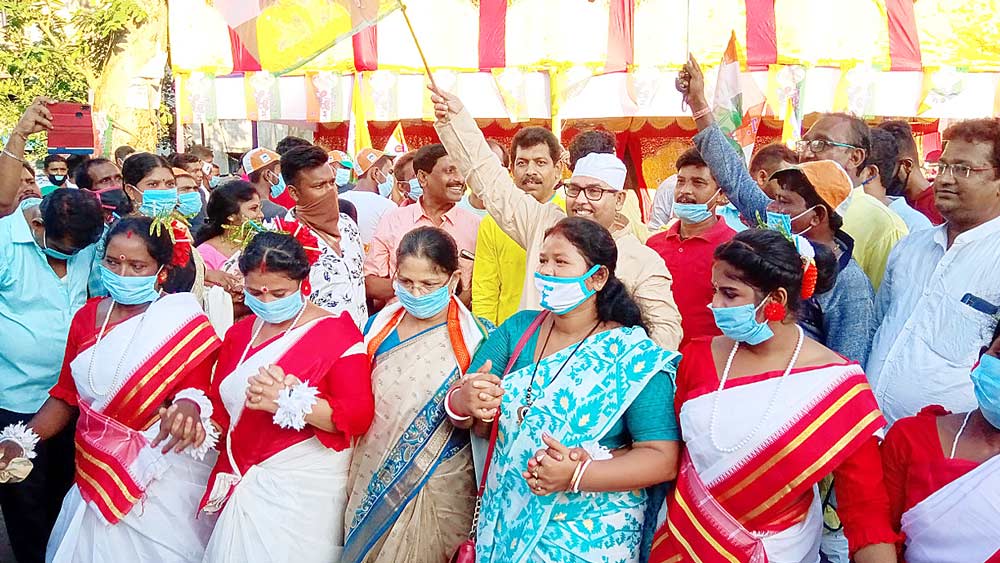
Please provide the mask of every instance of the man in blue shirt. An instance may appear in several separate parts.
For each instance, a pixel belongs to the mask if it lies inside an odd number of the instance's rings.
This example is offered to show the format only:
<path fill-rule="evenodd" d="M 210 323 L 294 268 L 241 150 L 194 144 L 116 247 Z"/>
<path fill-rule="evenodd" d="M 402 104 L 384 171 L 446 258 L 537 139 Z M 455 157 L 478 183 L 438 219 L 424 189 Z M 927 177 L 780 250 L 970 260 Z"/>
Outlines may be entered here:
<path fill-rule="evenodd" d="M 101 235 L 104 224 L 100 201 L 94 194 L 80 190 L 57 190 L 42 199 L 25 199 L 12 214 L 0 219 L 0 377 L 0 428 L 30 419 L 45 401 L 60 372 L 71 320 L 87 298 L 87 283 L 94 260 L 94 244 Z M 73 431 L 72 426 L 58 436 L 37 445 L 32 473 L 22 483 L 0 485 L 0 503 L 15 555 L 21 563 L 43 561 L 48 536 L 73 477 Z"/>

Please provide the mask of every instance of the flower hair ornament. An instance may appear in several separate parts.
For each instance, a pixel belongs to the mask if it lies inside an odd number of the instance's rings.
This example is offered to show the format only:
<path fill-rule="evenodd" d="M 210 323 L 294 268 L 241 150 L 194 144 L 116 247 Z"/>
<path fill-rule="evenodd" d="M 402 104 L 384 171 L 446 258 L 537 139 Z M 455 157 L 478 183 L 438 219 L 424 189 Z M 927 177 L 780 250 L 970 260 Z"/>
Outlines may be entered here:
<path fill-rule="evenodd" d="M 320 249 L 318 237 L 308 227 L 296 220 L 288 220 L 279 218 L 274 221 L 274 228 L 279 232 L 290 235 L 302 245 L 305 251 L 307 261 L 311 267 L 315 265 L 322 253 Z M 308 275 L 302 283 L 302 291 L 304 295 L 311 295 L 311 285 Z"/>
<path fill-rule="evenodd" d="M 770 214 L 766 223 L 758 215 L 758 228 L 762 228 L 777 231 L 794 244 L 803 262 L 803 278 L 800 293 L 801 299 L 806 300 L 814 296 L 818 278 L 818 271 L 815 260 L 815 249 L 811 243 L 806 237 L 792 233 L 790 221 L 787 215 L 782 215 L 779 220 Z"/>
<path fill-rule="evenodd" d="M 150 235 L 160 236 L 165 229 L 170 236 L 173 247 L 173 252 L 170 265 L 176 267 L 183 267 L 190 261 L 192 252 L 192 237 L 187 223 L 182 219 L 170 214 L 162 214 L 154 217 L 150 227 Z"/>

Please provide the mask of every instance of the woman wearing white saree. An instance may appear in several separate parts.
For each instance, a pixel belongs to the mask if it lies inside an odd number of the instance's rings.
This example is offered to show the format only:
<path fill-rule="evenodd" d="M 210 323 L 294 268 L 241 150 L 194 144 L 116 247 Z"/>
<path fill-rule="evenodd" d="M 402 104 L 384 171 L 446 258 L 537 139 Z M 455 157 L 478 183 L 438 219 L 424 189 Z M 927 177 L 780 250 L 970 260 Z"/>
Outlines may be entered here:
<path fill-rule="evenodd" d="M 9 427 L 0 433 L 1 465 L 15 457 L 31 458 L 34 443 L 47 438 L 69 423 L 77 408 L 75 482 L 65 499 L 48 545 L 47 561 L 109 563 L 122 561 L 195 562 L 201 559 L 214 519 L 195 519 L 196 509 L 213 461 L 203 459 L 214 438 L 208 440 L 199 419 L 213 414 L 205 394 L 220 342 L 192 294 L 161 295 L 160 287 L 173 261 L 186 262 L 190 248 L 176 254 L 169 233 L 152 234 L 150 218 L 125 218 L 114 225 L 108 233 L 100 276 L 111 297 L 92 299 L 73 317 L 61 375 L 47 402 L 27 426 Z M 158 447 L 169 433 L 172 437 L 163 448 Z"/>
<path fill-rule="evenodd" d="M 888 432 L 881 450 L 894 527 L 905 536 L 904 558 L 907 563 L 950 563 L 1000 561 L 1000 431 L 1000 325 L 996 325 L 990 345 L 984 349 L 979 362 L 971 375 L 979 408 L 967 413 L 950 413 L 940 406 L 929 406 L 917 415 L 897 421 Z"/>
<path fill-rule="evenodd" d="M 475 502 L 475 481 L 468 433 L 448 423 L 443 404 L 448 391 L 467 370 L 474 354 L 487 332 L 456 297 L 460 282 L 458 247 L 445 231 L 432 227 L 420 227 L 404 235 L 397 250 L 397 269 L 394 285 L 397 299 L 369 321 L 364 339 L 373 367 L 372 378 L 376 401 L 376 417 L 370 430 L 356 445 L 350 474 L 345 547 L 342 563 L 415 561 L 444 562 L 468 533 Z"/>
<path fill-rule="evenodd" d="M 874 433 L 885 424 L 862 368 L 805 336 L 794 320 L 802 299 L 810 296 L 819 276 L 831 273 L 817 271 L 807 239 L 774 230 L 749 229 L 716 248 L 711 280 L 715 290 L 711 309 L 723 336 L 695 339 L 685 347 L 678 372 L 676 401 L 685 448 L 676 485 L 667 503 L 667 520 L 657 533 L 649 561 L 656 563 L 699 561 L 709 563 L 818 563 L 823 523 L 817 484 L 825 476 L 833 472 L 841 517 L 853 560 L 859 563 L 895 562 L 895 534 L 889 525 L 888 498 L 881 480 L 882 469 Z"/>
<path fill-rule="evenodd" d="M 326 563 L 338 561 L 342 550 L 347 477 L 354 439 L 365 433 L 371 423 L 374 406 L 368 362 L 360 332 L 349 315 L 333 315 L 308 301 L 309 250 L 289 235 L 267 232 L 256 235 L 239 258 L 245 280 L 244 301 L 254 314 L 236 323 L 226 335 L 209 395 L 215 407 L 213 420 L 221 426 L 223 436 L 218 460 L 201 504 L 203 512 L 221 513 L 203 558 L 206 562 L 261 562 Z M 291 225 L 293 232 L 308 233 Z M 315 240 L 306 243 L 315 251 Z"/>

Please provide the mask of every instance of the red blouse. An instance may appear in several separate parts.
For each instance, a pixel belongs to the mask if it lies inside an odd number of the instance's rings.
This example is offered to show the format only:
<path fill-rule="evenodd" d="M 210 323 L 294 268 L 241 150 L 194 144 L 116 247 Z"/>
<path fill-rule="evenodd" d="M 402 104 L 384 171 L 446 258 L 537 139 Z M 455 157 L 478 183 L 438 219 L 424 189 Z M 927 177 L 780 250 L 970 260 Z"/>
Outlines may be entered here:
<path fill-rule="evenodd" d="M 934 405 L 924 408 L 918 415 L 901 419 L 893 425 L 881 447 L 881 454 L 885 471 L 884 478 L 890 501 L 890 507 L 893 526 L 897 531 L 901 530 L 901 517 L 908 510 L 940 489 L 979 466 L 978 462 L 961 459 L 949 459 L 943 450 L 937 428 L 937 418 L 951 413 L 940 406 Z"/>
<path fill-rule="evenodd" d="M 308 425 L 302 430 L 280 427 L 273 422 L 273 414 L 265 411 L 243 410 L 234 439 L 233 454 L 242 471 L 295 444 L 315 435 L 325 446 L 339 451 L 350 447 L 352 439 L 366 433 L 374 415 L 374 403 L 368 358 L 361 346 L 357 346 L 357 353 L 347 352 L 362 341 L 362 334 L 347 314 L 319 319 L 301 339 L 276 361 L 282 369 L 319 390 L 318 397 L 327 400 L 332 409 L 333 432 L 327 432 Z M 216 373 L 209 396 L 214 406 L 213 418 L 222 428 L 221 450 L 231 421 L 220 396 L 220 384 L 236 368 L 251 337 L 256 316 L 252 315 L 234 324 L 227 333 L 221 348 Z M 249 350 L 247 358 L 271 342 L 269 341 Z M 219 464 L 228 466 L 227 456 L 220 455 Z"/>
<path fill-rule="evenodd" d="M 851 553 L 865 546 L 881 543 L 895 543 L 898 538 L 890 526 L 889 499 L 882 481 L 882 466 L 879 454 L 877 439 L 873 436 L 860 448 L 848 456 L 841 465 L 834 470 L 834 485 L 838 501 L 838 514 L 844 525 L 844 531 L 849 543 Z M 705 337 L 694 340 L 681 350 L 682 357 L 677 374 L 675 401 L 675 410 L 679 415 L 683 402 L 718 390 L 720 377 L 711 349 L 711 338 Z M 783 369 L 726 381 L 726 389 L 783 376 Z M 791 370 L 792 375 L 824 366 L 810 366 Z M 812 499 L 805 497 L 802 502 L 807 503 Z"/>
<path fill-rule="evenodd" d="M 82 308 L 78 310 L 71 322 L 63 364 L 57 383 L 50 391 L 50 396 L 61 400 L 72 406 L 78 406 L 78 391 L 70 366 L 77 356 L 95 343 L 100 329 L 97 317 L 98 305 L 105 298 L 97 297 L 88 300 Z M 200 363 L 190 368 L 182 381 L 175 387 L 178 391 L 187 388 L 195 388 L 204 391 L 208 390 L 216 357 L 214 353 Z M 106 333 L 121 322 L 107 325 Z M 142 346 L 142 342 L 136 342 L 135 346 Z"/>

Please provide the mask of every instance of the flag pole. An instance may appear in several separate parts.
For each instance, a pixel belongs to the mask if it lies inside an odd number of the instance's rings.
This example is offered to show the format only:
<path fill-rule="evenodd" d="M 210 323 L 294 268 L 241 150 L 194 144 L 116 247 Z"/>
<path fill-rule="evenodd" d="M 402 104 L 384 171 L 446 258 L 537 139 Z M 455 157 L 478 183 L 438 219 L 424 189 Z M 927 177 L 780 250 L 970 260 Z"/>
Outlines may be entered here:
<path fill-rule="evenodd" d="M 431 84 L 436 91 L 438 88 L 423 51 L 409 17 L 408 17 L 406 5 L 400 0 L 399 3 L 403 16 L 416 46 L 426 72 Z"/>
<path fill-rule="evenodd" d="M 683 65 L 690 61 L 690 29 L 691 19 L 690 17 L 691 1 L 687 0 L 685 14 L 685 59 Z M 682 95 L 681 106 L 682 112 L 686 112 L 688 108 L 685 97 Z"/>

